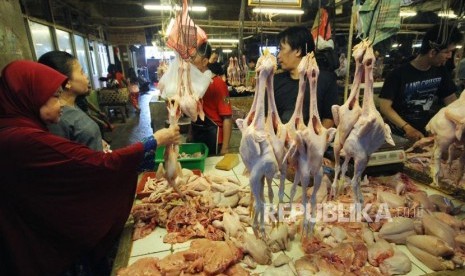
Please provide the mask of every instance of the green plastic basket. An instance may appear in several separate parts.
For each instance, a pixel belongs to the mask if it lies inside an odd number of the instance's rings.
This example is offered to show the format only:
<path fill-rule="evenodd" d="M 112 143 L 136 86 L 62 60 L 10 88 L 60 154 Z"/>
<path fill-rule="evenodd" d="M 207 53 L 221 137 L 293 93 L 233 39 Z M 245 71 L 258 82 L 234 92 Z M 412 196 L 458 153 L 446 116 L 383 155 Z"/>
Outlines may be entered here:
<path fill-rule="evenodd" d="M 208 147 L 203 143 L 187 143 L 179 145 L 179 153 L 194 154 L 192 153 L 201 152 L 202 156 L 198 158 L 180 158 L 178 159 L 181 164 L 181 168 L 192 169 L 198 169 L 203 172 L 205 168 L 205 160 L 208 155 Z M 164 162 L 163 156 L 165 151 L 165 146 L 157 147 L 155 158 L 155 172 L 160 164 Z"/>

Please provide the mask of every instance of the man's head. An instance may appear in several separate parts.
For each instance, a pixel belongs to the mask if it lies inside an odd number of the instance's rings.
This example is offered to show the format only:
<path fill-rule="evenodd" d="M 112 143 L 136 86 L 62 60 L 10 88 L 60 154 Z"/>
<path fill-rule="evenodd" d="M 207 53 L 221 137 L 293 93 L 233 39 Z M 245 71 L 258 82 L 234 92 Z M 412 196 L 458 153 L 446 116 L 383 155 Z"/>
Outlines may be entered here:
<path fill-rule="evenodd" d="M 441 66 L 445 64 L 447 60 L 451 58 L 452 54 L 455 49 L 457 44 L 461 42 L 463 37 L 459 30 L 455 27 L 444 24 L 442 25 L 436 25 L 426 32 L 425 36 L 423 38 L 422 44 L 420 50 L 420 55 L 427 56 L 430 58 L 431 64 L 433 66 Z"/>
<path fill-rule="evenodd" d="M 315 49 L 314 41 L 310 32 L 307 28 L 303 27 L 296 26 L 294 27 L 290 27 L 286 29 L 278 34 L 278 40 L 280 44 L 280 50 L 278 56 L 278 60 L 280 63 L 282 69 L 289 71 L 296 69 L 298 66 L 302 57 L 311 52 Z"/>
<path fill-rule="evenodd" d="M 211 46 L 207 43 L 203 43 L 197 47 L 197 50 L 195 55 L 191 57 L 190 62 L 194 65 L 202 72 L 208 70 L 208 65 L 209 61 L 212 51 Z"/>
<path fill-rule="evenodd" d="M 254 70 L 256 66 L 257 58 L 254 56 L 250 57 L 248 59 L 248 64 L 247 64 L 250 70 Z"/>

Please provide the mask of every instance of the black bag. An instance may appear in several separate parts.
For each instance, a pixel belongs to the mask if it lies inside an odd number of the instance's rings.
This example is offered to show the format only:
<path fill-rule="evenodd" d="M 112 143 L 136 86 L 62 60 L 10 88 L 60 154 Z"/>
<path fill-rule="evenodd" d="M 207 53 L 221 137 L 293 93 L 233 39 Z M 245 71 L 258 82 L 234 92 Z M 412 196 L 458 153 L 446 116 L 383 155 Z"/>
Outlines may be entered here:
<path fill-rule="evenodd" d="M 218 133 L 219 129 L 218 125 L 206 116 L 204 122 L 199 119 L 195 122 L 191 122 L 192 130 L 192 138 L 194 142 L 201 142 L 206 144 L 209 150 L 209 155 L 218 155 Z"/>
<path fill-rule="evenodd" d="M 339 60 L 336 53 L 332 48 L 329 47 L 324 49 L 318 50 L 315 51 L 315 57 L 317 61 L 318 67 L 321 69 L 329 71 L 333 71 L 339 68 L 340 64 L 339 65 Z"/>

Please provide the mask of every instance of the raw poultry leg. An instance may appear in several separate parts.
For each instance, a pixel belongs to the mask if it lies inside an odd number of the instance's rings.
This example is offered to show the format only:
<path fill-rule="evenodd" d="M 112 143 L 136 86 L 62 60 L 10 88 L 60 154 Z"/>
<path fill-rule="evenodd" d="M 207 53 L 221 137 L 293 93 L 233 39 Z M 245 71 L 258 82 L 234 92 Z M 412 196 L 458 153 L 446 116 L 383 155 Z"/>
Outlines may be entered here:
<path fill-rule="evenodd" d="M 352 56 L 354 57 L 356 63 L 356 67 L 353 81 L 349 96 L 342 106 L 334 105 L 332 106 L 332 110 L 334 121 L 337 126 L 337 130 L 333 145 L 335 160 L 335 174 L 333 183 L 331 187 L 330 197 L 328 198 L 336 197 L 338 193 L 338 189 L 340 168 L 340 153 L 345 141 L 359 117 L 361 113 L 361 108 L 359 102 L 360 84 L 364 72 L 363 57 L 368 46 L 368 40 L 364 40 L 353 48 L 353 52 Z"/>

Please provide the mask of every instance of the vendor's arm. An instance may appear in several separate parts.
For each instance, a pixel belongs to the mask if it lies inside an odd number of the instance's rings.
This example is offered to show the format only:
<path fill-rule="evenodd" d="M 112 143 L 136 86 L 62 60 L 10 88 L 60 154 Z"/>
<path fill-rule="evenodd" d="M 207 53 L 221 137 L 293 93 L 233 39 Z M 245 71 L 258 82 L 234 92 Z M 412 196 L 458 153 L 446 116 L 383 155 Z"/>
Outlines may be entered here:
<path fill-rule="evenodd" d="M 224 116 L 223 119 L 223 137 L 222 146 L 220 154 L 223 155 L 229 152 L 229 144 L 232 131 L 232 121 L 231 116 Z"/>
<path fill-rule="evenodd" d="M 392 107 L 392 100 L 389 99 L 379 98 L 380 111 L 383 116 L 389 121 L 401 129 L 405 132 L 405 136 L 410 140 L 414 140 L 415 141 L 420 139 L 424 137 L 421 131 L 419 131 L 413 127 L 400 116 Z"/>
<path fill-rule="evenodd" d="M 456 94 L 454 93 L 444 98 L 443 101 L 445 105 L 448 105 L 454 101 L 457 100 Z"/>

